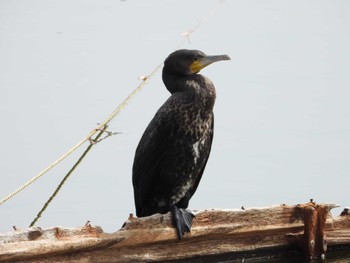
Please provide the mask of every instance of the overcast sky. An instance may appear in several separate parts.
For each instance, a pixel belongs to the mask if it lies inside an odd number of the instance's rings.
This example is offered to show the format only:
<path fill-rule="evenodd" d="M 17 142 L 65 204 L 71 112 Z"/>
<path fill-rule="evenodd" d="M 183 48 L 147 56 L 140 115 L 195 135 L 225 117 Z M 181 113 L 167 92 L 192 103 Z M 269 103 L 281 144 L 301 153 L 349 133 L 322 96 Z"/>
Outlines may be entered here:
<path fill-rule="evenodd" d="M 183 39 L 182 33 L 194 28 L 203 18 L 207 18 L 190 37 L 190 41 L 183 41 L 182 48 L 198 49 L 208 54 L 228 54 L 233 60 L 213 64 L 201 72 L 213 81 L 217 90 L 213 149 L 201 183 L 190 203 L 190 209 L 257 207 L 284 203 L 292 205 L 305 202 L 312 198 L 318 202 L 333 202 L 349 207 L 350 163 L 350 2 L 345 0 L 281 1 L 264 0 L 217 1 L 153 0 L 143 1 L 129 0 L 123 1 L 111 0 L 89 1 L 0 0 L 0 117 L 2 125 L 0 131 L 0 198 L 4 197 L 34 176 L 81 140 L 113 111 L 140 82 L 138 76 L 147 75 L 173 51 Z M 109 130 L 123 133 L 109 138 L 96 145 L 71 177 L 37 224 L 42 227 L 59 226 L 81 226 L 89 219 L 93 225 L 100 225 L 107 232 L 116 231 L 134 210 L 131 170 L 135 148 L 144 130 L 156 111 L 169 95 L 158 72 L 138 95 L 110 125 Z M 28 188 L 0 206 L 0 232 L 10 231 L 13 225 L 27 227 L 88 144 L 84 144 L 78 151 Z"/>

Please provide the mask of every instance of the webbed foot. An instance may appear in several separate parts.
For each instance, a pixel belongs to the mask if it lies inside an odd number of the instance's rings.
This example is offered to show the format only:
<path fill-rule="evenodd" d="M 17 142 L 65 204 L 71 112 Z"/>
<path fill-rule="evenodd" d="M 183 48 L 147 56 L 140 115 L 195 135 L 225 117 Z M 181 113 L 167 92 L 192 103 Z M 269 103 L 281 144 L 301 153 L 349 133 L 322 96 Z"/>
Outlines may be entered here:
<path fill-rule="evenodd" d="M 195 216 L 190 212 L 184 209 L 176 207 L 175 205 L 171 205 L 170 207 L 170 211 L 172 212 L 173 219 L 173 223 L 176 229 L 179 240 L 182 240 L 184 235 L 186 232 L 190 232 L 192 225 L 192 220 Z"/>

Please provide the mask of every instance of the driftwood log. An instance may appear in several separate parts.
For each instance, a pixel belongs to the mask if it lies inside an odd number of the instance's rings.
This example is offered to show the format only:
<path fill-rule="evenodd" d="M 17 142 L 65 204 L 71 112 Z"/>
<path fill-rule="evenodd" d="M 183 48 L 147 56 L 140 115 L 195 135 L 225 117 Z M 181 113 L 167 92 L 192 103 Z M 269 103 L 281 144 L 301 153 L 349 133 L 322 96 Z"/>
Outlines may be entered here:
<path fill-rule="evenodd" d="M 217 262 L 227 260 L 241 260 L 245 258 L 263 257 L 281 255 L 288 255 L 302 251 L 306 257 L 313 258 L 324 257 L 328 247 L 350 247 L 350 212 L 346 207 L 340 216 L 333 219 L 329 211 L 337 205 L 331 204 L 318 204 L 311 202 L 297 206 L 280 205 L 264 208 L 254 208 L 235 210 L 207 210 L 195 211 L 195 216 L 191 233 L 186 234 L 184 240 L 179 241 L 173 228 L 170 214 L 158 214 L 143 218 L 135 218 L 131 215 L 120 230 L 114 233 L 104 233 L 100 227 L 92 227 L 89 222 L 84 226 L 79 228 L 69 228 L 57 227 L 46 229 L 35 227 L 23 230 L 16 229 L 12 232 L 7 234 L 0 234 L 0 262 L 130 262 L 166 261 L 207 262 Z"/>

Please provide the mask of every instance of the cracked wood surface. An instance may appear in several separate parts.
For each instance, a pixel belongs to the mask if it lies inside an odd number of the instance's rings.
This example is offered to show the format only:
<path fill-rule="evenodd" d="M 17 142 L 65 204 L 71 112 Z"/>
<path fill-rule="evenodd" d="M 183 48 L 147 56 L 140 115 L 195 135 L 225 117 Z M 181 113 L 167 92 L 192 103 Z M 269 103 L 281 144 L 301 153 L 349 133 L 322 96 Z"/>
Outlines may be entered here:
<path fill-rule="evenodd" d="M 305 210 L 310 209 L 316 203 L 311 202 L 306 204 L 293 206 L 279 205 L 263 208 L 251 208 L 243 210 L 220 210 L 216 209 L 193 211 L 196 216 L 193 221 L 191 232 L 185 235 L 184 240 L 179 241 L 171 222 L 170 214 L 158 214 L 143 218 L 135 218 L 130 216 L 121 229 L 113 233 L 104 233 L 100 227 L 95 227 L 88 224 L 82 227 L 74 228 L 57 227 L 46 229 L 42 229 L 35 227 L 4 234 L 0 234 L 0 262 L 52 262 L 132 262 L 185 260 L 189 262 L 198 262 L 203 259 L 212 262 L 264 255 L 278 254 L 301 250 L 297 245 L 310 245 L 305 241 L 310 242 L 310 235 L 305 227 Z M 350 210 L 346 208 L 339 217 L 332 218 L 331 214 L 327 213 L 322 231 L 328 247 L 337 246 L 350 246 Z M 337 205 L 331 204 L 316 204 L 329 211 Z M 304 241 L 298 243 L 302 238 Z"/>

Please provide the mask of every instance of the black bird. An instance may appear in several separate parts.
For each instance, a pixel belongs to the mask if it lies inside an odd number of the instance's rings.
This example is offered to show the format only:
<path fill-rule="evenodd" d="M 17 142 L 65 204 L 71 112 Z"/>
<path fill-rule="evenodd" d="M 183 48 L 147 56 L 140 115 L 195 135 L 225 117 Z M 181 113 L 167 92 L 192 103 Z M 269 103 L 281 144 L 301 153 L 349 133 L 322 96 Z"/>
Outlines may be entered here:
<path fill-rule="evenodd" d="M 185 232 L 189 232 L 192 225 L 193 214 L 185 210 L 188 206 L 189 201 L 197 188 L 204 170 L 210 153 L 213 136 L 213 127 L 214 123 L 213 110 L 216 94 L 213 83 L 205 77 L 197 73 L 203 68 L 214 62 L 231 59 L 226 55 L 208 56 L 199 50 L 179 50 L 170 54 L 165 60 L 162 77 L 166 87 L 172 95 L 159 109 L 147 127 L 137 147 L 133 165 L 133 179 L 134 195 L 137 217 L 143 217 L 158 213 L 166 213 L 171 211 L 173 216 L 173 222 L 177 230 L 178 238 L 182 239 Z"/>

